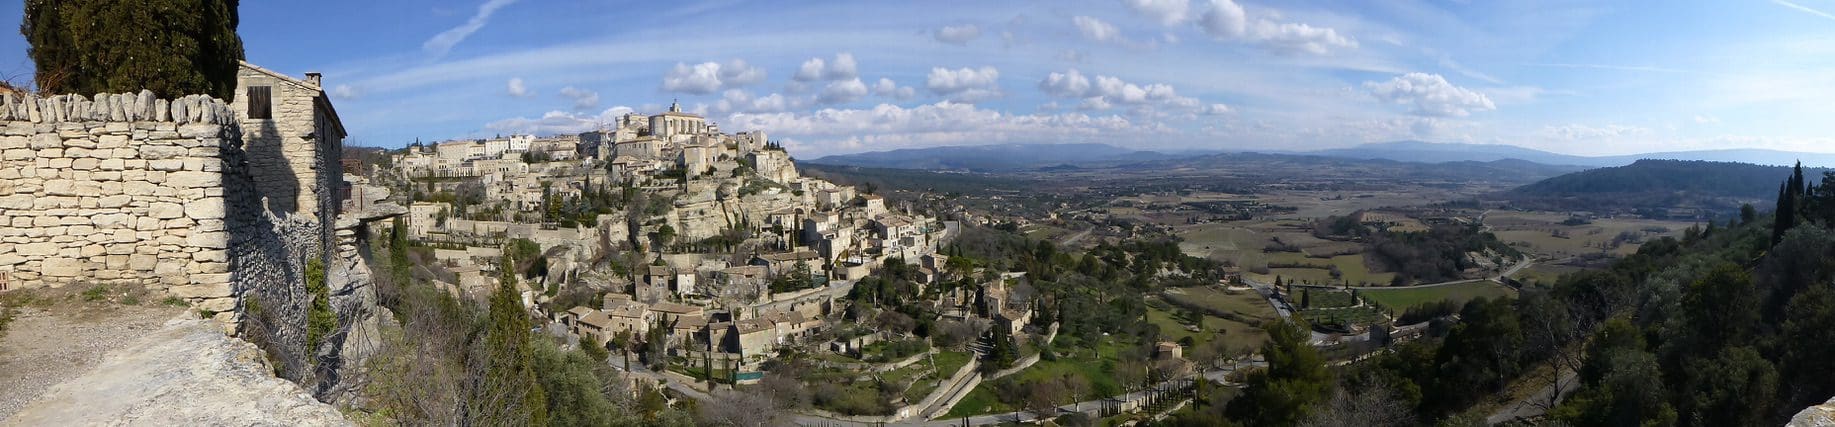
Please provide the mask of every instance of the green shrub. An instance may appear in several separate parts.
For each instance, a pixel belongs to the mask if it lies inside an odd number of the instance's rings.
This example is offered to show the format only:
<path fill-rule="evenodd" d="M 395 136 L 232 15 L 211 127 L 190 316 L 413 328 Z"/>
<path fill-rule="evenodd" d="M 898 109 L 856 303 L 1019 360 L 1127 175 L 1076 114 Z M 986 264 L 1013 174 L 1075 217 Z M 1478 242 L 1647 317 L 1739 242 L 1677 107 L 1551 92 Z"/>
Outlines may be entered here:
<path fill-rule="evenodd" d="M 105 300 L 108 298 L 109 288 L 105 285 L 96 285 L 80 293 L 83 301 L 92 302 Z"/>
<path fill-rule="evenodd" d="M 311 299 L 307 319 L 308 323 L 307 328 L 308 348 L 312 353 L 316 353 L 320 342 L 328 334 L 337 328 L 337 319 L 329 304 L 329 289 L 326 280 L 326 272 L 322 261 L 316 258 L 308 261 L 305 273 L 305 286 Z"/>

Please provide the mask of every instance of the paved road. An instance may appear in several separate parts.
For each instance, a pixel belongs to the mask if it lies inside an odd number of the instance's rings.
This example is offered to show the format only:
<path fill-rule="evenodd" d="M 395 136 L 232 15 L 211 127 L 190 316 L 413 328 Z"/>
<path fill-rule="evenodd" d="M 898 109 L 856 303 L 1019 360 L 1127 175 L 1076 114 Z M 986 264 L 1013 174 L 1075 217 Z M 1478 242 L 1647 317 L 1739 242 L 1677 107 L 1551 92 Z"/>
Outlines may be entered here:
<path fill-rule="evenodd" d="M 1525 268 L 1536 264 L 1532 259 L 1525 257 L 1500 274 L 1480 279 L 1466 279 L 1435 283 L 1404 286 L 1352 286 L 1351 289 L 1368 290 L 1385 290 L 1427 288 L 1463 284 L 1486 281 L 1502 283 L 1504 278 L 1514 274 Z"/>
<path fill-rule="evenodd" d="M 1485 419 L 1488 425 L 1494 425 L 1516 420 L 1542 416 L 1548 411 L 1547 403 L 1559 393 L 1559 397 L 1564 398 L 1580 386 L 1576 372 L 1564 369 L 1556 383 L 1548 385 L 1531 396 L 1519 401 L 1511 403 Z"/>
<path fill-rule="evenodd" d="M 1094 230 L 1095 226 L 1092 226 L 1064 240 L 1060 245 L 1061 246 L 1069 247 L 1089 235 Z"/>

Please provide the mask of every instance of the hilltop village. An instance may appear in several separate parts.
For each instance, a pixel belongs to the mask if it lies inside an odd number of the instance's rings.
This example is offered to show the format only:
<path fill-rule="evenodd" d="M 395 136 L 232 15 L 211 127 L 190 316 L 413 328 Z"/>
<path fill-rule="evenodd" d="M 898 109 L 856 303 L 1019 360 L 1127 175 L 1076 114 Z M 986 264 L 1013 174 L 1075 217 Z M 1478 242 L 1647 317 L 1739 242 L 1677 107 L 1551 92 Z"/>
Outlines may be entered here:
<path fill-rule="evenodd" d="M 656 115 L 626 114 L 610 130 L 544 137 L 520 135 L 413 145 L 390 160 L 395 167 L 381 174 L 413 197 L 405 223 L 411 240 L 434 248 L 437 285 L 473 297 L 489 294 L 507 270 L 520 277 L 524 304 L 552 322 L 548 329 L 596 346 L 641 342 L 661 355 L 732 362 L 742 378 L 782 345 L 805 344 L 836 326 L 830 321 L 846 309 L 842 302 L 856 282 L 889 263 L 906 264 L 931 283 L 947 261 L 936 251 L 955 234 L 958 226 L 901 206 L 888 206 L 883 197 L 800 174 L 787 152 L 758 131 L 723 133 L 717 125 L 674 106 Z M 851 340 L 852 347 L 881 339 L 873 336 Z"/>

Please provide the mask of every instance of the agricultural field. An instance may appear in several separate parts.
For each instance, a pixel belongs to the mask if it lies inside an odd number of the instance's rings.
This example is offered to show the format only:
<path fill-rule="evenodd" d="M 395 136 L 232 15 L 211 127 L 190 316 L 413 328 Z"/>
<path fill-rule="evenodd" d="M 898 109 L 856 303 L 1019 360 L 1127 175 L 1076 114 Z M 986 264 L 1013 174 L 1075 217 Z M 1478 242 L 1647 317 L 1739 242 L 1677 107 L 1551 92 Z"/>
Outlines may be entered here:
<path fill-rule="evenodd" d="M 1213 313 L 1235 313 L 1250 319 L 1271 320 L 1278 316 L 1265 299 L 1255 292 L 1246 290 L 1239 291 L 1207 287 L 1191 287 L 1189 288 L 1174 288 L 1165 290 L 1165 297 L 1176 305 L 1182 305 L 1205 310 Z"/>
<path fill-rule="evenodd" d="M 1355 305 L 1355 298 L 1349 291 L 1318 288 L 1295 288 L 1293 292 L 1297 295 L 1291 297 L 1296 304 L 1302 309 L 1321 309 L 1347 307 Z"/>
<path fill-rule="evenodd" d="M 1525 282 L 1534 283 L 1545 286 L 1550 286 L 1554 283 L 1563 275 L 1584 270 L 1579 267 L 1561 265 L 1537 264 L 1517 272 L 1510 278 Z"/>
<path fill-rule="evenodd" d="M 1694 224 L 1689 222 L 1626 218 L 1608 218 L 1596 219 L 1586 224 L 1567 225 L 1562 222 L 1569 218 L 1566 214 L 1549 212 L 1513 212 L 1502 211 L 1489 213 L 1484 220 L 1499 239 L 1526 252 L 1549 258 L 1563 258 L 1583 254 L 1606 252 L 1618 255 L 1634 253 L 1643 241 L 1664 236 L 1679 237 L 1684 229 Z M 1632 239 L 1620 240 L 1621 234 Z"/>
<path fill-rule="evenodd" d="M 1389 289 L 1367 289 L 1359 290 L 1359 294 L 1373 304 L 1381 306 L 1386 310 L 1392 310 L 1398 314 L 1416 306 L 1446 300 L 1464 302 L 1483 297 L 1491 298 L 1508 297 L 1515 297 L 1516 291 L 1508 287 L 1488 281 L 1474 281 L 1456 284 L 1428 287 Z"/>

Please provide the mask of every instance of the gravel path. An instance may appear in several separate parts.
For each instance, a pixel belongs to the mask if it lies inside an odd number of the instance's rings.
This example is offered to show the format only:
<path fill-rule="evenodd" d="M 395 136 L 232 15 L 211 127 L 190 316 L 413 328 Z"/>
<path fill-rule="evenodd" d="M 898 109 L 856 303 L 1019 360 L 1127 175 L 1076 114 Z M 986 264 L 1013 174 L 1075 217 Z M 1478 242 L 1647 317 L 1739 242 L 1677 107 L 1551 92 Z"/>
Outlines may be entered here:
<path fill-rule="evenodd" d="M 15 317 L 0 340 L 0 420 L 7 419 L 54 385 L 79 376 L 88 371 L 109 351 L 125 346 L 136 338 L 158 329 L 183 310 L 169 307 L 140 307 L 107 304 L 83 307 L 57 307 L 50 310 L 27 306 L 15 308 Z"/>

